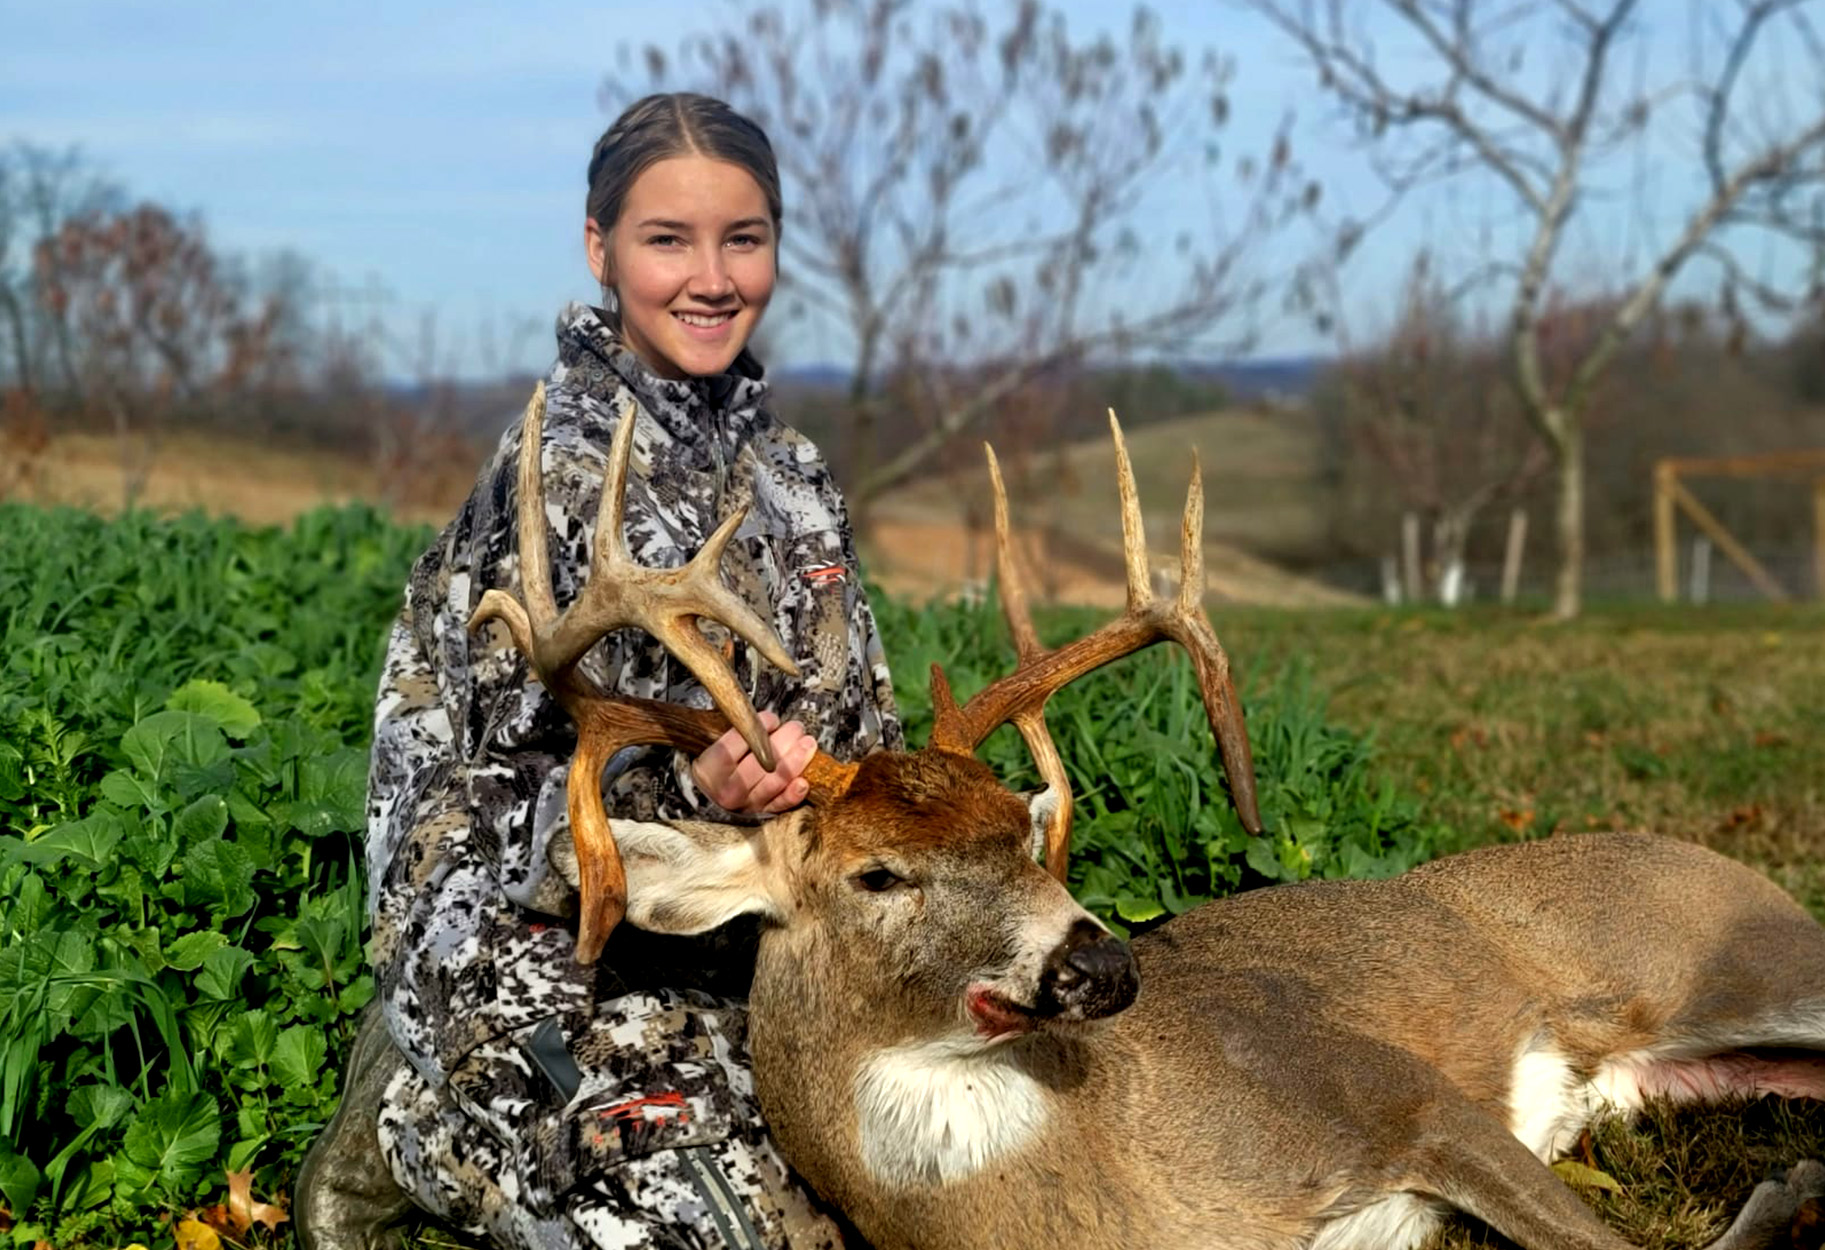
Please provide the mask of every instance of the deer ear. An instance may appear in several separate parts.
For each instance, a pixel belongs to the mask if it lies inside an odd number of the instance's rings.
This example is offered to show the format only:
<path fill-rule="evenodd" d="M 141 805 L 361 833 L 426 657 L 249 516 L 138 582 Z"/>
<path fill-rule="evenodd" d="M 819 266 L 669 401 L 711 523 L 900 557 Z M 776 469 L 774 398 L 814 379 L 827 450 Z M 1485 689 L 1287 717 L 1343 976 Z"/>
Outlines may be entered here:
<path fill-rule="evenodd" d="M 699 822 L 660 823 L 612 821 L 612 829 L 627 874 L 628 922 L 647 930 L 681 936 L 702 933 L 747 913 L 780 920 L 788 913 L 781 859 L 774 852 L 774 830 L 803 816 L 796 814 L 758 827 L 722 825 Z"/>
<path fill-rule="evenodd" d="M 1048 830 L 1059 806 L 1059 796 L 1056 790 L 1049 784 L 1043 788 L 1022 792 L 1020 796 L 1027 804 L 1031 823 L 1030 853 L 1035 860 L 1043 865 L 1046 860 Z"/>

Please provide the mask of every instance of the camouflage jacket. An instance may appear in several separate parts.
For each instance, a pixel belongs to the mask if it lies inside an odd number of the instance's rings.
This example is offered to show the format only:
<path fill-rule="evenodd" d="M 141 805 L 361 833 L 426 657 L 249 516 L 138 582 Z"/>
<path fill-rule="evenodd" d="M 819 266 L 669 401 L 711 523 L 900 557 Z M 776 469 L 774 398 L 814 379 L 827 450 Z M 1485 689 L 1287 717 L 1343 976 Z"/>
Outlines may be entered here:
<path fill-rule="evenodd" d="M 387 651 L 377 704 L 369 802 L 371 955 L 391 1036 L 426 1081 L 452 1087 L 465 1108 L 542 1156 L 522 1160 L 522 1178 L 561 1186 L 587 1132 L 567 1122 L 562 1099 L 541 1098 L 510 1041 L 554 1017 L 603 1070 L 584 1069 L 585 1089 L 608 1082 L 627 1095 L 627 1073 L 666 1063 L 664 1038 L 617 1056 L 611 1038 L 651 1040 L 669 1030 L 714 1034 L 726 1010 L 679 1014 L 701 994 L 743 995 L 752 972 L 754 928 L 736 924 L 694 941 L 619 930 L 596 967 L 573 961 L 574 889 L 552 868 L 547 849 L 567 821 L 565 794 L 574 729 L 499 630 L 472 636 L 465 625 L 486 588 L 517 589 L 515 472 L 521 434 L 517 421 L 505 434 L 458 514 L 415 565 Z M 792 680 L 738 642 L 733 667 L 756 707 L 801 720 L 828 753 L 843 759 L 902 744 L 886 664 L 859 575 L 843 501 L 813 444 L 769 415 L 759 369 L 745 353 L 728 376 L 672 382 L 651 374 L 588 306 L 571 304 L 558 320 L 558 361 L 548 377 L 542 456 L 557 602 L 571 601 L 586 569 L 606 458 L 620 404 L 630 395 L 639 408 L 623 525 L 633 559 L 650 567 L 680 566 L 736 507 L 753 505 L 723 561 L 724 578 L 773 626 L 802 671 Z M 694 790 L 684 755 L 669 748 L 628 748 L 611 761 L 602 781 L 611 817 L 735 820 Z M 606 689 L 709 707 L 698 683 L 643 632 L 622 630 L 601 641 L 585 662 Z M 724 1050 L 697 1037 L 683 1051 Z"/>

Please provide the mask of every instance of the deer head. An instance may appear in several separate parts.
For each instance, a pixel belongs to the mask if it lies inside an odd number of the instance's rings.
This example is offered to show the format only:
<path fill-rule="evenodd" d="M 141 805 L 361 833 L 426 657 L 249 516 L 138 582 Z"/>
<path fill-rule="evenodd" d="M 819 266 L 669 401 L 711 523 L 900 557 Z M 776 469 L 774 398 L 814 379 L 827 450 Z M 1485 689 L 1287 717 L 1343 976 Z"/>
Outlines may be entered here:
<path fill-rule="evenodd" d="M 936 721 L 931 745 L 922 751 L 873 754 L 853 764 L 813 758 L 811 805 L 756 827 L 608 822 L 594 778 L 614 750 L 650 741 L 697 751 L 734 723 L 762 762 L 771 763 L 767 739 L 724 659 L 695 628 L 699 617 L 717 619 L 786 671 L 796 671 L 772 631 L 717 580 L 716 563 L 740 516 L 726 522 L 685 569 L 658 571 L 633 565 L 620 534 L 620 501 L 635 422 L 631 408 L 623 412 L 611 452 L 589 581 L 561 616 L 550 590 L 539 454 L 543 389 L 525 413 L 519 478 L 522 604 L 501 591 L 488 591 L 470 626 L 502 618 L 518 647 L 579 726 L 569 803 L 582 910 L 577 958 L 591 961 L 624 913 L 641 927 L 672 933 L 698 933 L 742 914 L 761 914 L 795 947 L 836 971 L 851 964 L 874 971 L 853 981 L 900 999 L 893 1015 L 909 1027 L 936 1026 L 992 1043 L 1049 1021 L 1089 1020 L 1121 1010 L 1136 992 L 1128 952 L 1064 890 L 1071 808 L 1067 777 L 1042 715 L 1051 693 L 1097 666 L 1167 638 L 1191 653 L 1237 809 L 1248 829 L 1259 831 L 1250 752 L 1226 658 L 1202 610 L 1201 483 L 1195 466 L 1184 520 L 1181 585 L 1172 599 L 1156 596 L 1149 585 L 1138 501 L 1124 443 L 1112 412 L 1128 572 L 1128 610 L 1102 629 L 1053 651 L 1040 648 L 1011 556 L 1005 491 L 991 450 L 1002 599 L 1020 658 L 1017 670 L 958 706 L 939 666 L 931 674 Z M 576 667 L 588 648 L 608 630 L 631 624 L 647 629 L 690 667 L 712 696 L 715 712 L 603 695 Z M 995 728 L 1011 720 L 1030 744 L 1046 786 L 1025 797 L 1009 792 L 973 754 Z"/>

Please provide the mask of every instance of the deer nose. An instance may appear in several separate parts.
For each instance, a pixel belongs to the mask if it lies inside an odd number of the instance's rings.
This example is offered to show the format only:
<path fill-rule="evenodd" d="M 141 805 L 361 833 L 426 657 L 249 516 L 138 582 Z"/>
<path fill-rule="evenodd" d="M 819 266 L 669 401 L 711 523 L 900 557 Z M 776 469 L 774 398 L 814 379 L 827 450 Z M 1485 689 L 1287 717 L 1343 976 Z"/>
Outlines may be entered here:
<path fill-rule="evenodd" d="M 1038 1007 L 1041 1014 L 1081 1019 L 1095 1019 L 1116 1014 L 1131 1004 L 1139 991 L 1139 977 L 1129 945 L 1112 936 L 1088 919 L 1077 921 L 1047 961 L 1041 979 Z"/>

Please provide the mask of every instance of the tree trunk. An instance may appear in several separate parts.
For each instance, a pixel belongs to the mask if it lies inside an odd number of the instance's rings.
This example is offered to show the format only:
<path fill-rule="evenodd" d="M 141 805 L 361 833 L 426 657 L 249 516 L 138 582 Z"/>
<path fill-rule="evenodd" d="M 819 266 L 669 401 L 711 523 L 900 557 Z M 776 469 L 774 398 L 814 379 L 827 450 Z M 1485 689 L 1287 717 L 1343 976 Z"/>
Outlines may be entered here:
<path fill-rule="evenodd" d="M 1468 509 L 1446 508 L 1434 525 L 1434 557 L 1438 567 L 1436 591 L 1439 604 L 1447 608 L 1457 608 L 1465 598 L 1465 556 L 1470 526 L 1475 514 Z"/>
<path fill-rule="evenodd" d="M 847 394 L 847 407 L 850 420 L 850 452 L 847 478 L 851 486 L 845 501 L 853 531 L 862 532 L 869 529 L 872 516 L 872 492 L 855 488 L 864 486 L 872 475 L 879 459 L 876 399 L 871 390 L 877 346 L 877 333 L 863 330 Z"/>
<path fill-rule="evenodd" d="M 14 382 L 19 389 L 28 393 L 34 390 L 33 362 L 28 346 L 24 314 L 17 296 L 8 288 L 0 285 L 0 309 L 4 310 L 9 327 L 15 361 Z"/>
<path fill-rule="evenodd" d="M 1575 415 L 1566 411 L 1550 414 L 1551 423 L 1560 432 L 1552 447 L 1559 475 L 1556 519 L 1559 565 L 1556 577 L 1553 616 L 1559 620 L 1574 620 L 1581 611 L 1585 553 L 1585 472 L 1583 431 Z"/>

